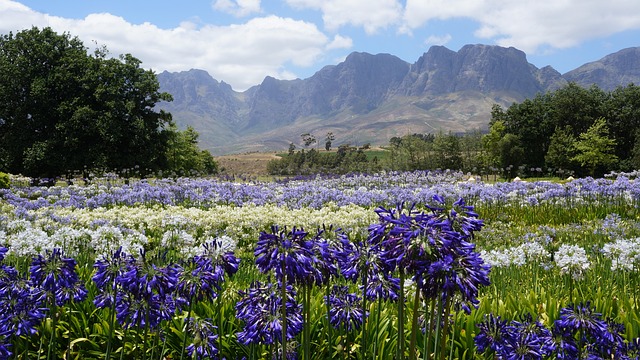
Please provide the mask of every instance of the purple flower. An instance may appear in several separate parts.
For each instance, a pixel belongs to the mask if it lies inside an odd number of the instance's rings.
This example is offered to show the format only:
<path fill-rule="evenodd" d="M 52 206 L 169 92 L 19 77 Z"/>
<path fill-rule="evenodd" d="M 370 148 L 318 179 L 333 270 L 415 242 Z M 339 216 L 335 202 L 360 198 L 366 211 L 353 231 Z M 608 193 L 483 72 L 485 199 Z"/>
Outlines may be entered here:
<path fill-rule="evenodd" d="M 187 318 L 187 333 L 193 335 L 193 341 L 186 349 L 189 358 L 193 358 L 194 354 L 196 359 L 209 358 L 214 358 L 218 355 L 218 350 L 216 346 L 216 341 L 218 337 L 215 333 L 216 326 L 213 326 L 210 319 L 192 318 Z"/>
<path fill-rule="evenodd" d="M 33 287 L 30 283 L 22 279 L 18 279 L 9 283 L 5 283 L 0 294 L 0 333 L 8 337 L 15 335 L 20 336 L 24 335 L 29 336 L 37 333 L 37 328 L 46 316 L 47 308 L 43 306 L 45 298 L 44 293 L 41 289 Z"/>
<path fill-rule="evenodd" d="M 112 253 L 110 257 L 104 256 L 96 261 L 94 265 L 95 273 L 92 278 L 98 289 L 98 293 L 94 299 L 94 305 L 98 308 L 106 308 L 113 304 L 117 291 L 121 288 L 120 279 L 128 272 L 131 267 L 135 266 L 135 259 L 123 252 L 121 247 Z"/>
<path fill-rule="evenodd" d="M 510 339 L 513 333 L 513 328 L 507 324 L 507 320 L 501 320 L 500 316 L 493 316 L 493 314 L 484 315 L 484 320 L 476 325 L 479 329 L 478 333 L 474 338 L 478 353 L 485 353 L 489 350 L 495 352 L 493 353 L 501 354 L 506 344 Z"/>
<path fill-rule="evenodd" d="M 210 258 L 197 256 L 188 259 L 178 271 L 177 293 L 187 302 L 192 300 L 199 301 L 206 299 L 212 300 L 217 296 L 216 291 L 220 289 L 219 282 L 219 275 L 215 270 L 213 263 Z"/>
<path fill-rule="evenodd" d="M 235 241 L 227 236 L 222 236 L 204 244 L 205 250 L 203 256 L 210 259 L 214 267 L 218 283 L 219 284 L 225 281 L 224 274 L 233 275 L 239 270 L 240 259 L 236 257 L 234 253 L 236 246 Z"/>
<path fill-rule="evenodd" d="M 334 285 L 332 289 L 330 295 L 324 299 L 330 304 L 329 315 L 329 322 L 336 328 L 344 327 L 348 332 L 354 329 L 359 329 L 362 324 L 363 318 L 361 303 L 362 298 L 353 293 L 350 293 L 347 286 Z"/>
<path fill-rule="evenodd" d="M 246 292 L 240 292 L 241 298 L 236 305 L 236 317 L 244 321 L 245 325 L 242 331 L 237 333 L 238 341 L 244 345 L 253 344 L 272 344 L 276 342 L 280 342 L 282 338 L 282 300 L 279 287 L 269 283 L 264 285 L 259 282 L 255 282 Z M 287 297 L 286 301 L 287 327 L 287 339 L 292 339 L 301 331 L 303 326 L 302 311 L 302 305 L 296 303 L 295 298 L 296 293 L 289 284 L 286 291 Z"/>
<path fill-rule="evenodd" d="M 7 360 L 11 359 L 13 354 L 9 349 L 12 345 L 13 344 L 7 343 L 0 343 L 0 359 L 3 360 Z"/>
<path fill-rule="evenodd" d="M 76 262 L 74 259 L 63 257 L 62 249 L 56 248 L 49 252 L 47 257 L 39 255 L 33 259 L 30 268 L 30 280 L 33 285 L 44 290 L 48 297 L 53 300 L 60 306 L 72 299 L 78 301 L 82 301 L 86 297 L 87 293 L 83 286 L 79 281 L 79 277 L 75 270 Z"/>
<path fill-rule="evenodd" d="M 574 330 L 574 334 L 582 331 L 582 337 L 591 336 L 595 339 L 608 336 L 607 325 L 601 318 L 601 314 L 594 311 L 596 309 L 590 308 L 590 302 L 586 302 L 586 304 L 571 305 L 560 310 L 560 318 L 556 321 L 560 327 Z"/>
<path fill-rule="evenodd" d="M 293 231 L 281 230 L 276 226 L 272 226 L 271 233 L 261 232 L 254 253 L 256 257 L 256 264 L 261 272 L 266 273 L 272 270 L 275 271 L 276 278 L 279 282 L 286 278 L 286 283 L 290 284 L 294 283 L 311 284 L 319 275 L 313 264 L 313 255 L 311 242 L 305 239 L 308 233 L 301 229 L 293 228 Z"/>

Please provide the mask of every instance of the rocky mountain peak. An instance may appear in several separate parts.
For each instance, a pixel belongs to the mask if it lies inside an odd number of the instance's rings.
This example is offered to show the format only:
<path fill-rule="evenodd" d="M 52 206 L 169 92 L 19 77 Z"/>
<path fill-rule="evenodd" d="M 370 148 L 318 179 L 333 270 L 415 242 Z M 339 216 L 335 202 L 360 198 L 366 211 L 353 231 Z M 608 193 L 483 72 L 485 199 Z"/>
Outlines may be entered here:
<path fill-rule="evenodd" d="M 249 150 L 286 149 L 289 143 L 299 141 L 299 135 L 306 132 L 320 134 L 331 131 L 342 136 L 344 140 L 336 139 L 336 144 L 354 139 L 375 144 L 386 144 L 391 137 L 404 135 L 408 132 L 463 131 L 486 127 L 490 118 L 491 106 L 496 103 L 506 107 L 542 92 L 553 91 L 571 81 L 583 86 L 594 84 L 608 90 L 633 82 L 640 83 L 640 48 L 625 49 L 594 62 L 586 64 L 563 75 L 550 66 L 539 69 L 527 61 L 525 53 L 515 48 L 478 44 L 463 46 L 459 51 L 453 51 L 443 46 L 433 46 L 412 65 L 393 55 L 353 52 L 341 63 L 324 67 L 307 79 L 281 80 L 268 76 L 261 83 L 241 93 L 233 91 L 228 84 L 216 80 L 200 69 L 177 73 L 164 72 L 158 75 L 161 89 L 174 95 L 174 102 L 162 104 L 162 108 L 171 112 L 178 125 L 190 124 L 201 133 L 201 144 L 216 154 Z"/>

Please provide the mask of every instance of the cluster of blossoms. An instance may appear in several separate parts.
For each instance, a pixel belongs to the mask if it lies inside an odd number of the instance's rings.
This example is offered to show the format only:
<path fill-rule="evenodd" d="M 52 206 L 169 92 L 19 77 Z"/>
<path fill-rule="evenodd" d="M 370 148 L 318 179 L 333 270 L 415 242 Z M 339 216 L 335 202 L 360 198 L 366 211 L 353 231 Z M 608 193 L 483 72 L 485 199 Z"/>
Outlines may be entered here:
<path fill-rule="evenodd" d="M 548 329 L 537 320 L 533 320 L 530 314 L 522 315 L 519 319 L 510 321 L 502 320 L 499 316 L 485 315 L 484 321 L 478 324 L 479 331 L 474 340 L 479 353 L 494 354 L 496 359 L 502 360 L 513 359 L 558 359 L 562 360 L 579 359 L 638 359 L 640 355 L 640 339 L 636 339 L 630 342 L 624 340 L 624 326 L 611 320 L 603 320 L 601 314 L 596 312 L 587 301 L 587 304 L 571 305 L 560 310 L 560 318 L 554 321 L 552 328 Z"/>
<path fill-rule="evenodd" d="M 25 211 L 43 208 L 87 208 L 94 209 L 118 205 L 127 206 L 142 204 L 146 205 L 181 206 L 207 208 L 218 205 L 246 206 L 250 204 L 260 206 L 271 204 L 296 209 L 307 207 L 319 209 L 330 204 L 341 206 L 352 204 L 367 207 L 380 205 L 389 206 L 398 202 L 417 203 L 427 203 L 434 195 L 439 194 L 450 200 L 459 197 L 470 199 L 477 203 L 506 203 L 511 202 L 536 206 L 547 203 L 564 204 L 614 199 L 637 203 L 640 199 L 640 182 L 620 176 L 615 179 L 578 179 L 562 184 L 547 182 L 517 182 L 490 184 L 479 182 L 465 182 L 463 173 L 431 171 L 410 172 L 383 172 L 369 175 L 317 176 L 308 179 L 274 182 L 252 182 L 240 183 L 218 179 L 162 179 L 133 181 L 129 184 L 92 184 L 85 186 L 23 187 L 12 190 L 0 189 L 0 195 L 10 204 Z"/>
<path fill-rule="evenodd" d="M 590 268 L 591 263 L 585 251 L 582 247 L 575 245 L 562 244 L 558 250 L 554 255 L 554 260 L 556 265 L 562 274 L 569 274 L 573 279 L 578 280 L 582 279 L 584 271 Z"/>
<path fill-rule="evenodd" d="M 605 256 L 611 259 L 612 263 L 611 270 L 617 270 L 619 269 L 627 271 L 636 271 L 640 270 L 640 238 L 635 238 L 631 239 L 619 239 L 612 243 L 604 244 L 602 251 Z"/>
<path fill-rule="evenodd" d="M 459 198 L 450 209 L 445 209 L 445 199 L 434 195 L 435 206 L 426 206 L 427 211 L 418 211 L 415 206 L 404 208 L 403 203 L 392 209 L 380 208 L 376 210 L 379 221 L 369 227 L 367 239 L 355 244 L 341 230 L 331 234 L 323 229 L 313 236 L 299 227 L 288 230 L 273 226 L 270 232 L 261 232 L 254 251 L 256 265 L 260 271 L 275 278 L 275 284 L 254 283 L 250 289 L 241 293 L 242 299 L 236 304 L 237 316 L 245 322 L 244 330 L 237 335 L 242 343 L 269 344 L 280 341 L 286 349 L 286 341 L 304 329 L 304 310 L 295 301 L 293 294 L 307 291 L 310 286 L 328 285 L 331 278 L 341 278 L 345 281 L 360 282 L 359 289 L 362 295 L 352 292 L 347 285 L 334 285 L 326 297 L 329 324 L 350 331 L 361 328 L 369 314 L 363 304 L 365 300 L 385 299 L 398 300 L 403 294 L 403 276 L 410 275 L 425 299 L 437 298 L 470 312 L 472 307 L 477 307 L 479 286 L 489 285 L 489 267 L 475 250 L 475 245 L 471 241 L 474 233 L 484 225 L 472 208 Z M 283 298 L 288 299 L 283 307 Z"/>
<path fill-rule="evenodd" d="M 535 263 L 545 266 L 551 258 L 551 253 L 545 248 L 543 244 L 537 241 L 527 241 L 517 246 L 499 250 L 496 249 L 487 251 L 481 251 L 482 258 L 493 267 L 523 266 L 529 263 Z"/>
<path fill-rule="evenodd" d="M 146 253 L 142 250 L 138 258 L 123 252 L 121 248 L 98 260 L 94 266 L 96 270 L 93 278 L 98 290 L 93 302 L 97 308 L 106 308 L 115 313 L 115 319 L 125 328 L 131 327 L 157 329 L 163 321 L 172 319 L 176 312 L 188 309 L 188 326 L 196 336 L 194 342 L 186 350 L 191 354 L 195 353 L 198 358 L 216 353 L 214 327 L 207 320 L 191 317 L 190 313 L 194 303 L 205 299 L 210 300 L 216 297 L 227 274 L 231 275 L 237 272 L 240 260 L 233 254 L 235 247 L 233 242 L 229 237 L 214 239 L 204 244 L 201 254 L 193 256 L 180 264 L 171 263 L 164 266 L 157 266 L 146 258 Z"/>
<path fill-rule="evenodd" d="M 475 244 L 471 243 L 474 233 L 485 225 L 474 211 L 473 206 L 468 206 L 462 198 L 453 203 L 453 208 L 448 211 L 445 207 L 445 201 L 442 197 L 433 196 L 434 206 L 427 205 L 429 212 L 417 211 L 413 206 L 405 210 L 400 206 L 395 209 L 378 209 L 380 222 L 369 228 L 371 242 L 379 243 L 382 249 L 381 258 L 384 262 L 387 271 L 399 270 L 401 274 L 411 275 L 418 288 L 422 291 L 425 299 L 436 297 L 449 301 L 456 295 L 459 306 L 467 312 L 478 304 L 478 288 L 489 284 L 489 267 L 475 250 Z"/>
<path fill-rule="evenodd" d="M 71 301 L 81 301 L 86 298 L 87 292 L 77 274 L 75 260 L 65 257 L 61 250 L 56 248 L 45 255 L 40 255 L 34 257 L 30 266 L 28 278 L 22 277 L 15 268 L 4 263 L 0 264 L 0 358 L 7 359 L 11 356 L 10 346 L 12 337 L 36 335 L 38 327 L 53 307 L 62 306 Z M 0 261 L 2 263 L 9 249 L 0 246 Z"/>

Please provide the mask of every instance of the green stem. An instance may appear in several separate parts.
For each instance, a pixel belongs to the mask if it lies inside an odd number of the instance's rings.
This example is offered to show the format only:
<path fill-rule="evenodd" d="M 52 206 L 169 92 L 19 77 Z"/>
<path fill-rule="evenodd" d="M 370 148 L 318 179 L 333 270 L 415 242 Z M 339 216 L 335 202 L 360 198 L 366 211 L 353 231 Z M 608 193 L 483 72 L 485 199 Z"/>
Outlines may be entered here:
<path fill-rule="evenodd" d="M 409 357 L 413 360 L 417 359 L 416 345 L 417 341 L 418 323 L 418 311 L 420 299 L 420 290 L 416 288 L 414 298 L 412 321 L 412 329 L 410 342 L 409 349 Z"/>
<path fill-rule="evenodd" d="M 113 335 L 115 324 L 115 294 L 113 294 L 113 297 L 111 305 L 109 308 L 109 330 L 108 334 L 107 347 L 105 356 L 105 360 L 109 360 L 111 356 L 112 343 L 113 339 Z M 114 280 L 114 287 L 111 289 L 115 288 L 115 278 Z"/>
<path fill-rule="evenodd" d="M 441 329 L 442 315 L 444 308 L 443 300 L 441 295 L 435 295 L 439 298 L 437 301 L 438 303 L 436 317 L 435 329 L 434 348 L 433 353 L 435 358 L 437 358 L 439 353 L 439 348 L 438 350 L 440 335 L 441 337 Z"/>
<path fill-rule="evenodd" d="M 304 356 L 305 359 L 308 360 L 311 358 L 311 331 L 310 327 L 311 323 L 311 286 L 305 286 L 303 290 L 304 302 Z"/>
<path fill-rule="evenodd" d="M 401 268 L 399 275 L 399 287 L 400 285 L 399 293 L 397 315 L 398 313 L 398 326 L 397 349 L 397 359 L 404 359 L 404 341 L 405 343 L 404 334 L 404 273 Z"/>
<path fill-rule="evenodd" d="M 54 299 L 51 304 L 52 330 L 50 341 L 48 348 L 47 356 L 47 360 L 52 359 L 51 357 L 52 351 L 54 352 L 54 357 L 55 355 L 55 351 L 52 350 L 56 347 L 56 332 L 57 320 L 56 322 L 57 316 L 57 306 Z"/>
<path fill-rule="evenodd" d="M 431 336 L 434 330 L 434 326 L 436 314 L 436 298 L 435 296 L 431 298 L 430 305 L 427 311 L 429 312 L 429 322 L 428 327 L 429 325 L 428 331 L 425 331 L 424 346 L 423 350 L 424 352 L 423 359 L 431 358 L 430 347 Z"/>
<path fill-rule="evenodd" d="M 363 283 L 362 314 L 362 359 L 366 359 L 367 349 L 367 334 L 366 330 L 367 320 L 366 314 L 367 306 L 367 291 L 368 271 L 365 271 L 362 278 Z"/>
<path fill-rule="evenodd" d="M 374 350 L 373 359 L 377 359 L 378 342 L 380 323 L 380 317 L 382 301 L 382 297 L 380 295 L 378 298 L 378 302 L 376 310 L 376 330 L 374 336 L 374 342 L 375 340 L 374 346 Z"/>
<path fill-rule="evenodd" d="M 448 335 L 449 321 L 448 316 L 449 318 L 451 308 L 450 304 L 449 299 L 451 295 L 448 294 L 445 299 L 444 312 L 443 319 L 444 325 L 442 334 L 440 340 L 440 360 L 444 360 L 446 353 L 446 340 Z"/>
<path fill-rule="evenodd" d="M 286 306 L 287 302 L 286 283 L 286 271 L 284 257 L 281 262 L 282 272 L 281 290 L 281 294 L 282 330 L 282 360 L 286 360 L 286 354 L 287 346 L 286 348 L 287 338 L 286 340 L 287 334 L 287 313 Z"/>
<path fill-rule="evenodd" d="M 186 348 L 187 340 L 187 326 L 189 319 L 190 319 L 194 301 L 195 299 L 195 294 L 191 296 L 191 297 L 186 318 L 183 321 L 183 340 L 181 352 L 180 359 L 183 360 Z"/>
<path fill-rule="evenodd" d="M 330 292 L 330 288 L 329 284 L 327 284 L 325 290 L 325 301 L 327 316 L 327 329 L 328 329 L 327 333 L 329 349 L 330 355 L 333 348 L 333 342 L 332 338 L 333 332 L 332 326 L 329 321 L 329 315 L 330 307 L 329 300 Z"/>

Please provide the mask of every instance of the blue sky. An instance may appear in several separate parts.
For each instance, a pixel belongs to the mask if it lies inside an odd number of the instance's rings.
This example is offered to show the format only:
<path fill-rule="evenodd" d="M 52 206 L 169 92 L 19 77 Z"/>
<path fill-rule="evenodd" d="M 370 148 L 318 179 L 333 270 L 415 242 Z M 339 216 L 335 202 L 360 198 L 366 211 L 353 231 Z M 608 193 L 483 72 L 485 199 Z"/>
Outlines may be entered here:
<path fill-rule="evenodd" d="M 352 51 L 393 54 L 412 64 L 433 45 L 443 45 L 456 52 L 466 44 L 485 44 L 515 47 L 525 52 L 530 63 L 540 68 L 549 64 L 562 73 L 624 48 L 640 46 L 640 1 L 636 0 L 264 0 L 192 0 L 184 1 L 94 0 L 0 0 L 0 33 L 16 32 L 33 26 L 42 27 L 49 26 L 59 33 L 66 32 L 79 37 L 90 50 L 97 45 L 105 45 L 114 56 L 128 52 L 143 61 L 142 66 L 157 71 L 182 71 L 194 68 L 207 70 L 215 79 L 231 84 L 234 89 L 241 91 L 258 84 L 267 76 L 283 79 L 306 78 L 326 65 L 336 65 Z"/>

